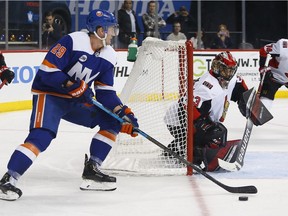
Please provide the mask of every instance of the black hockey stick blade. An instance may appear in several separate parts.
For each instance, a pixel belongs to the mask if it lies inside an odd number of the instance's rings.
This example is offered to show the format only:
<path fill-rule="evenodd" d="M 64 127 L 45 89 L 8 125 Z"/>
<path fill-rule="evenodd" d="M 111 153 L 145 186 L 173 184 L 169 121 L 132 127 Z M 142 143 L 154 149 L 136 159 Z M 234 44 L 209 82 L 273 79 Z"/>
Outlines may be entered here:
<path fill-rule="evenodd" d="M 236 187 L 228 186 L 220 182 L 201 169 L 197 166 L 192 163 L 189 162 L 182 157 L 178 155 L 178 154 L 171 150 L 161 143 L 143 131 L 138 128 L 134 128 L 137 132 L 145 138 L 147 139 L 172 155 L 180 161 L 186 165 L 191 167 L 196 171 L 201 174 L 205 177 L 213 182 L 227 191 L 231 193 L 246 193 L 253 194 L 257 193 L 257 188 L 254 186 L 242 186 Z M 110 110 L 105 107 L 99 102 L 93 99 L 93 104 L 117 120 L 121 123 L 124 123 L 124 120 Z"/>

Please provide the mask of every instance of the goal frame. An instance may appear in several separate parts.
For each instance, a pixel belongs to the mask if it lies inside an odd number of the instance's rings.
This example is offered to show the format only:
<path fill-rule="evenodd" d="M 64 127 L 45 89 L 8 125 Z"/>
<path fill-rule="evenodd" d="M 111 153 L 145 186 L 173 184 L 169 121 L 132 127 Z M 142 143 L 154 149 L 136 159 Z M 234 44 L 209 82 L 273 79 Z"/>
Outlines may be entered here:
<path fill-rule="evenodd" d="M 139 124 L 141 128 L 154 139 L 165 145 L 171 145 L 170 136 L 174 136 L 168 127 L 162 128 L 166 125 L 174 124 L 172 119 L 177 118 L 174 110 L 180 99 L 186 102 L 181 106 L 185 111 L 181 116 L 185 117 L 185 131 L 179 133 L 186 133 L 182 136 L 181 146 L 185 147 L 186 152 L 181 157 L 191 163 L 193 162 L 193 136 L 194 132 L 193 119 L 193 46 L 191 40 L 183 41 L 165 41 L 153 38 L 147 38 L 144 44 L 138 50 L 139 54 L 119 97 L 121 101 L 132 109 L 140 120 Z M 145 137 L 130 138 L 126 135 L 119 134 L 117 141 L 103 164 L 102 168 L 113 173 L 133 175 L 193 175 L 192 167 L 184 163 L 177 162 L 177 158 L 171 158 L 162 152 L 166 150 L 153 145 L 153 142 Z M 149 114 L 150 107 L 153 113 Z M 160 107 L 156 103 L 161 103 Z M 171 119 L 166 121 L 166 117 Z M 153 71 L 157 72 L 155 75 Z M 181 122 L 175 123 L 177 125 Z M 153 118 L 154 114 L 156 118 Z M 169 148 L 173 152 L 174 150 Z"/>

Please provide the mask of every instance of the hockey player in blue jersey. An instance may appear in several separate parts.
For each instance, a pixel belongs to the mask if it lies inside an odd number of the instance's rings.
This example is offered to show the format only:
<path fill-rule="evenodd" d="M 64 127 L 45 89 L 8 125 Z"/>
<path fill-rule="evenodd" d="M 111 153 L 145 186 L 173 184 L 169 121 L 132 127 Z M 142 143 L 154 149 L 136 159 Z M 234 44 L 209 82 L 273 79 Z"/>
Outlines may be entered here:
<path fill-rule="evenodd" d="M 38 71 L 32 85 L 33 101 L 33 106 L 30 124 L 30 132 L 25 140 L 23 144 L 19 145 L 13 153 L 7 166 L 8 170 L 4 175 L 0 182 L 0 199 L 7 200 L 17 200 L 22 194 L 21 190 L 15 186 L 18 180 L 32 164 L 39 154 L 47 149 L 50 143 L 56 136 L 58 127 L 61 119 L 80 125 L 92 128 L 99 125 L 99 130 L 92 139 L 90 146 L 90 157 L 85 156 L 84 170 L 82 176 L 83 182 L 79 188 L 83 190 L 98 190 L 107 191 L 116 189 L 116 178 L 105 174 L 100 171 L 101 164 L 105 159 L 114 143 L 119 132 L 127 133 L 134 137 L 138 134 L 132 129 L 138 126 L 137 120 L 131 110 L 120 101 L 113 87 L 114 82 L 113 69 L 116 62 L 116 53 L 110 45 L 113 36 L 118 35 L 118 27 L 116 19 L 113 14 L 103 10 L 94 10 L 87 16 L 87 29 L 89 33 L 85 32 L 75 32 L 63 37 L 49 50 Z M 94 87 L 96 99 L 105 106 L 126 120 L 125 124 L 121 124 L 107 114 L 92 105 L 92 98 L 94 94 L 90 87 Z"/>

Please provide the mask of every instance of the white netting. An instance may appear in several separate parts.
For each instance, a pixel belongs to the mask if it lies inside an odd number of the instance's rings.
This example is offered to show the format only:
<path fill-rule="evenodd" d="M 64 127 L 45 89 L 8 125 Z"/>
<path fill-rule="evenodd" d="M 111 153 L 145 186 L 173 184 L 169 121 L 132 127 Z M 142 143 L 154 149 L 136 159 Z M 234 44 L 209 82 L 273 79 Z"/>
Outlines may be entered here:
<path fill-rule="evenodd" d="M 164 117 L 169 107 L 176 102 L 179 98 L 187 89 L 187 59 L 185 41 L 176 42 L 172 41 L 164 41 L 153 38 L 147 38 L 139 49 L 137 59 L 120 96 L 124 104 L 128 105 L 132 110 L 138 119 L 140 129 L 148 134 L 166 146 L 174 139 L 170 133 L 164 121 Z M 105 169 L 118 172 L 118 171 L 133 173 L 140 175 L 165 175 L 186 174 L 186 166 L 179 163 L 177 159 L 169 159 L 163 155 L 163 150 L 140 135 L 136 139 L 124 134 L 119 134 L 116 145 L 112 149 L 102 166 Z M 171 119 L 173 115 L 168 115 L 168 121 L 175 121 Z M 186 113 L 183 113 L 183 118 L 186 119 Z M 184 152 L 187 146 L 183 146 Z"/>

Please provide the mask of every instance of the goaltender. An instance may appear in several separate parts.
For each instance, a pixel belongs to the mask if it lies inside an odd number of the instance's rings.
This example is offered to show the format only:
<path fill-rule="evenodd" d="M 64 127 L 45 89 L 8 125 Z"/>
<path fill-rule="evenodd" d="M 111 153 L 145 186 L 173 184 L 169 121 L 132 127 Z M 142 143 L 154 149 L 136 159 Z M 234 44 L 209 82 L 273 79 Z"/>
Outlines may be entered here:
<path fill-rule="evenodd" d="M 212 62 L 211 69 L 194 83 L 194 105 L 193 109 L 194 123 L 194 148 L 193 163 L 200 166 L 203 170 L 212 171 L 219 169 L 217 158 L 224 159 L 228 157 L 235 160 L 235 149 L 241 140 L 227 141 L 227 130 L 223 123 L 231 101 L 237 102 L 240 111 L 246 118 L 246 103 L 243 97 L 243 93 L 248 90 L 244 80 L 240 77 L 235 75 L 237 68 L 237 63 L 235 59 L 229 51 L 218 53 Z M 174 139 L 167 147 L 184 157 L 186 151 L 184 142 L 186 142 L 186 123 L 180 119 L 180 113 L 184 113 L 187 102 L 186 97 L 181 97 L 178 102 L 174 104 L 168 109 L 164 118 L 167 127 Z M 252 120 L 254 125 L 259 125 L 256 119 Z M 165 157 L 171 157 L 168 152 L 164 152 Z"/>

